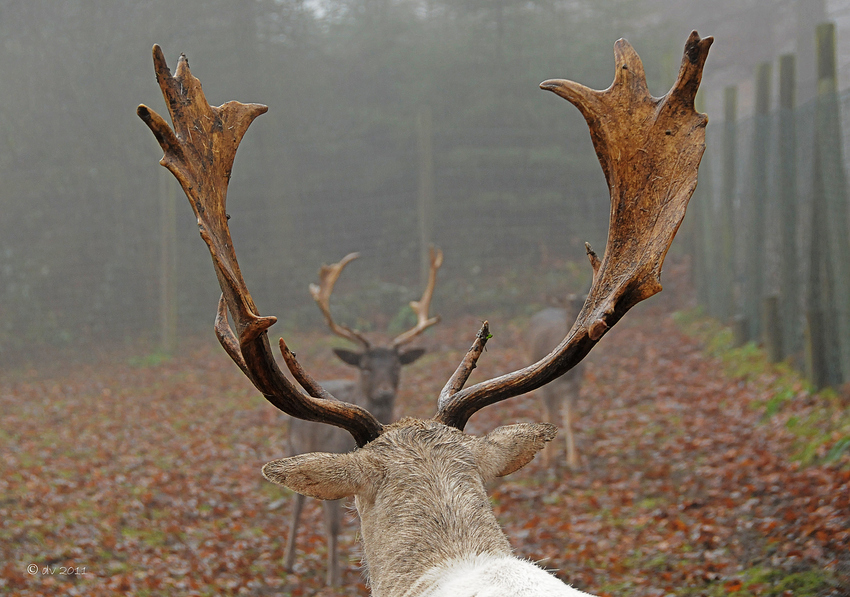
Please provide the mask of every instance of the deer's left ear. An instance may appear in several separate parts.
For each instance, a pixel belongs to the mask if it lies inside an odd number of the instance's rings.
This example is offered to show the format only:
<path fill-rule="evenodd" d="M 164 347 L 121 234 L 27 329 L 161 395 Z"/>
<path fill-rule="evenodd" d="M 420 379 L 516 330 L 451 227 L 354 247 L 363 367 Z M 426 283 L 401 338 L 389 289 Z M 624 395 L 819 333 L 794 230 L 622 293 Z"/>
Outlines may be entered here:
<path fill-rule="evenodd" d="M 309 453 L 269 462 L 262 469 L 263 476 L 269 481 L 286 487 L 305 496 L 326 500 L 341 499 L 358 493 L 364 488 L 363 469 L 356 461 L 352 453 L 335 454 L 327 453 Z"/>
<path fill-rule="evenodd" d="M 522 467 L 532 460 L 536 453 L 542 449 L 548 441 L 552 440 L 557 433 L 557 428 L 550 424 L 534 424 L 524 423 L 499 427 L 483 437 L 477 438 L 472 447 L 482 473 L 486 479 L 508 475 Z"/>
<path fill-rule="evenodd" d="M 413 363 L 425 354 L 426 349 L 422 348 L 415 348 L 400 353 L 399 356 L 400 363 L 403 365 L 407 365 Z"/>

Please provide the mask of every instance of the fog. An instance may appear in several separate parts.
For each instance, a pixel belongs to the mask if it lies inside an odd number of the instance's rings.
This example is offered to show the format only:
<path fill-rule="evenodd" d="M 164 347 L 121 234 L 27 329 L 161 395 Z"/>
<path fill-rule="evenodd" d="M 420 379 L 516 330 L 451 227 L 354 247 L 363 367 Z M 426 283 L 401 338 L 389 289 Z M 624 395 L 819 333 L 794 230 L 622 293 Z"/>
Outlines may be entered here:
<path fill-rule="evenodd" d="M 725 87 L 739 85 L 738 118 L 752 114 L 755 65 L 798 51 L 800 104 L 813 98 L 814 25 L 847 12 L 838 2 L 669 2 L 658 0 L 365 0 L 168 2 L 9 0 L 0 7 L 2 95 L 0 169 L 0 359 L 7 363 L 36 358 L 43 347 L 78 349 L 90 343 L 133 343 L 134 349 L 155 350 L 187 334 L 209 333 L 219 291 L 204 246 L 178 183 L 157 163 L 163 152 L 134 111 L 140 102 L 166 113 L 153 73 L 150 47 L 159 43 L 172 70 L 183 52 L 213 106 L 232 100 L 267 104 L 270 110 L 253 124 L 239 150 L 228 195 L 231 230 L 248 283 L 263 313 L 278 315 L 285 326 L 315 326 L 321 319 L 306 290 L 320 265 L 357 250 L 363 253 L 337 303 L 342 315 L 374 311 L 390 321 L 420 287 L 422 257 L 433 242 L 447 255 L 435 304 L 444 313 L 527 312 L 547 295 L 581 290 L 590 280 L 582 243 L 604 248 L 608 208 L 607 190 L 582 117 L 571 105 L 537 87 L 546 78 L 568 78 L 601 90 L 613 79 L 612 45 L 620 36 L 629 39 L 643 59 L 652 94 L 663 95 L 674 80 L 687 34 L 693 29 L 718 38 L 707 63 L 700 108 L 711 117 L 704 204 L 719 204 L 722 173 L 719 138 Z M 673 254 L 685 259 L 696 250 L 690 214 Z M 747 175 L 739 173 L 736 193 L 747 194 Z M 842 39 L 839 22 L 839 72 L 843 78 Z M 749 144 L 745 123 L 738 143 Z"/>

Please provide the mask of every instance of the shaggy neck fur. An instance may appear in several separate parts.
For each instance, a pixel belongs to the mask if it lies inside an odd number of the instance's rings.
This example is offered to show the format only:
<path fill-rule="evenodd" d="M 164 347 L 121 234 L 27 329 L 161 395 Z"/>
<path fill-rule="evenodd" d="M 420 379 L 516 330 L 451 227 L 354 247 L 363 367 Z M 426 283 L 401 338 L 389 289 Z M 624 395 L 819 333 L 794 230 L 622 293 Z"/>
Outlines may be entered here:
<path fill-rule="evenodd" d="M 441 426 L 424 426 L 403 427 L 376 440 L 371 447 L 379 453 L 375 458 L 375 465 L 381 464 L 380 452 L 393 451 L 392 470 L 368 495 L 357 495 L 356 504 L 360 516 L 365 556 L 372 592 L 375 597 L 397 597 L 404 594 L 427 572 L 442 563 L 470 558 L 482 554 L 497 556 L 511 555 L 511 548 L 492 511 L 478 464 L 471 450 L 461 441 L 456 441 L 460 432 Z"/>

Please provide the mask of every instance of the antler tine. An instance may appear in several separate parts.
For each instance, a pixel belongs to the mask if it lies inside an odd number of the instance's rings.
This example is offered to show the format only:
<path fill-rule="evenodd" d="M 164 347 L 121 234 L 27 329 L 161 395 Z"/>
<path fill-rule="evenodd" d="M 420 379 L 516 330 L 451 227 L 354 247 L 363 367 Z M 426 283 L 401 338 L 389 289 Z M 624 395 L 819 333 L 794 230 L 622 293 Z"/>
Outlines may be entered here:
<path fill-rule="evenodd" d="M 602 337 L 631 307 L 661 290 L 660 275 L 664 258 L 683 218 L 687 204 L 696 186 L 698 166 L 705 148 L 704 140 L 707 117 L 694 111 L 694 99 L 713 37 L 702 39 L 694 30 L 686 43 L 678 80 L 664 98 L 654 98 L 648 93 L 642 61 L 629 43 L 621 39 L 614 46 L 616 72 L 613 84 L 605 91 L 597 91 L 568 80 L 546 80 L 540 86 L 572 102 L 587 119 L 594 146 L 609 187 L 611 198 L 610 226 L 605 252 L 602 262 L 586 247 L 594 272 L 591 289 L 580 313 L 564 340 L 547 356 L 530 366 L 442 397 L 435 419 L 462 430 L 471 415 L 486 406 L 535 389 L 562 375 L 578 363 Z"/>
<path fill-rule="evenodd" d="M 319 273 L 320 285 L 310 284 L 309 289 L 311 295 L 319 307 L 329 328 L 336 334 L 353 342 L 360 344 L 363 348 L 368 349 L 370 344 L 363 334 L 349 327 L 335 323 L 330 312 L 330 298 L 335 284 L 345 266 L 352 261 L 360 257 L 359 253 L 354 252 L 347 255 L 337 263 L 330 265 L 325 264 L 321 266 Z"/>
<path fill-rule="evenodd" d="M 474 369 L 476 368 L 477 362 L 484 350 L 487 342 L 491 336 L 489 332 L 489 322 L 485 320 L 482 325 L 472 345 L 455 371 L 446 383 L 440 393 L 438 400 L 438 410 L 442 411 L 444 407 L 452 398 L 456 393 L 462 389 Z"/>
<path fill-rule="evenodd" d="M 420 300 L 409 302 L 411 307 L 417 315 L 417 324 L 411 329 L 401 334 L 394 339 L 392 343 L 394 347 L 398 347 L 408 343 L 427 329 L 440 321 L 440 315 L 430 318 L 428 315 L 431 301 L 436 282 L 437 273 L 443 262 L 443 254 L 442 250 L 432 245 L 429 249 L 430 264 L 428 281 L 426 287 Z"/>
<path fill-rule="evenodd" d="M 364 408 L 334 400 L 307 376 L 287 350 L 284 355 L 289 367 L 311 395 L 306 395 L 285 377 L 277 365 L 267 338 L 267 331 L 277 318 L 260 316 L 241 274 L 228 226 L 225 202 L 228 184 L 236 151 L 251 121 L 268 110 L 264 105 L 230 102 L 216 108 L 208 104 L 198 79 L 192 76 L 185 56 L 181 56 L 174 77 L 169 70 L 160 47 L 155 45 L 153 49 L 154 69 L 173 123 L 173 129 L 154 111 L 143 105 L 138 106 L 137 113 L 152 131 L 164 152 L 160 163 L 171 171 L 179 181 L 197 218 L 200 234 L 208 246 L 222 292 L 215 328 L 220 341 L 227 352 L 269 402 L 293 417 L 331 424 L 348 430 L 360 447 L 379 436 L 384 427 Z M 232 317 L 236 334 L 227 323 L 227 310 Z"/>

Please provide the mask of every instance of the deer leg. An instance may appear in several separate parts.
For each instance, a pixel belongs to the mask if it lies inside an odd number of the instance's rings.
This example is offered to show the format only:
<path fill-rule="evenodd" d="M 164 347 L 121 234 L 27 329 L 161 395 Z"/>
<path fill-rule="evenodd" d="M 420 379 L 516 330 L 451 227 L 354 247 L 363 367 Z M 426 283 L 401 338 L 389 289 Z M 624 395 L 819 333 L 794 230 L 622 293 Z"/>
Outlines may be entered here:
<path fill-rule="evenodd" d="M 572 410 L 573 396 L 566 396 L 563 400 L 563 426 L 565 437 L 565 443 L 568 465 L 571 470 L 575 470 L 579 468 L 579 459 L 577 454 L 572 426 L 573 415 Z"/>
<path fill-rule="evenodd" d="M 295 493 L 291 520 L 290 527 L 290 531 L 284 557 L 284 567 L 287 572 L 292 572 L 295 558 L 296 540 L 300 516 L 304 506 L 305 496 Z"/>
<path fill-rule="evenodd" d="M 338 536 L 341 530 L 342 508 L 342 500 L 330 500 L 322 502 L 325 515 L 327 538 L 328 563 L 327 566 L 327 586 L 339 586 L 341 582 L 341 575 L 338 552 Z"/>
<path fill-rule="evenodd" d="M 544 416 L 547 423 L 557 425 L 558 419 L 558 406 L 559 398 L 551 388 L 542 388 L 543 400 L 545 408 Z M 556 449 L 555 444 L 550 442 L 543 450 L 543 459 L 544 465 L 548 470 L 554 460 Z"/>

